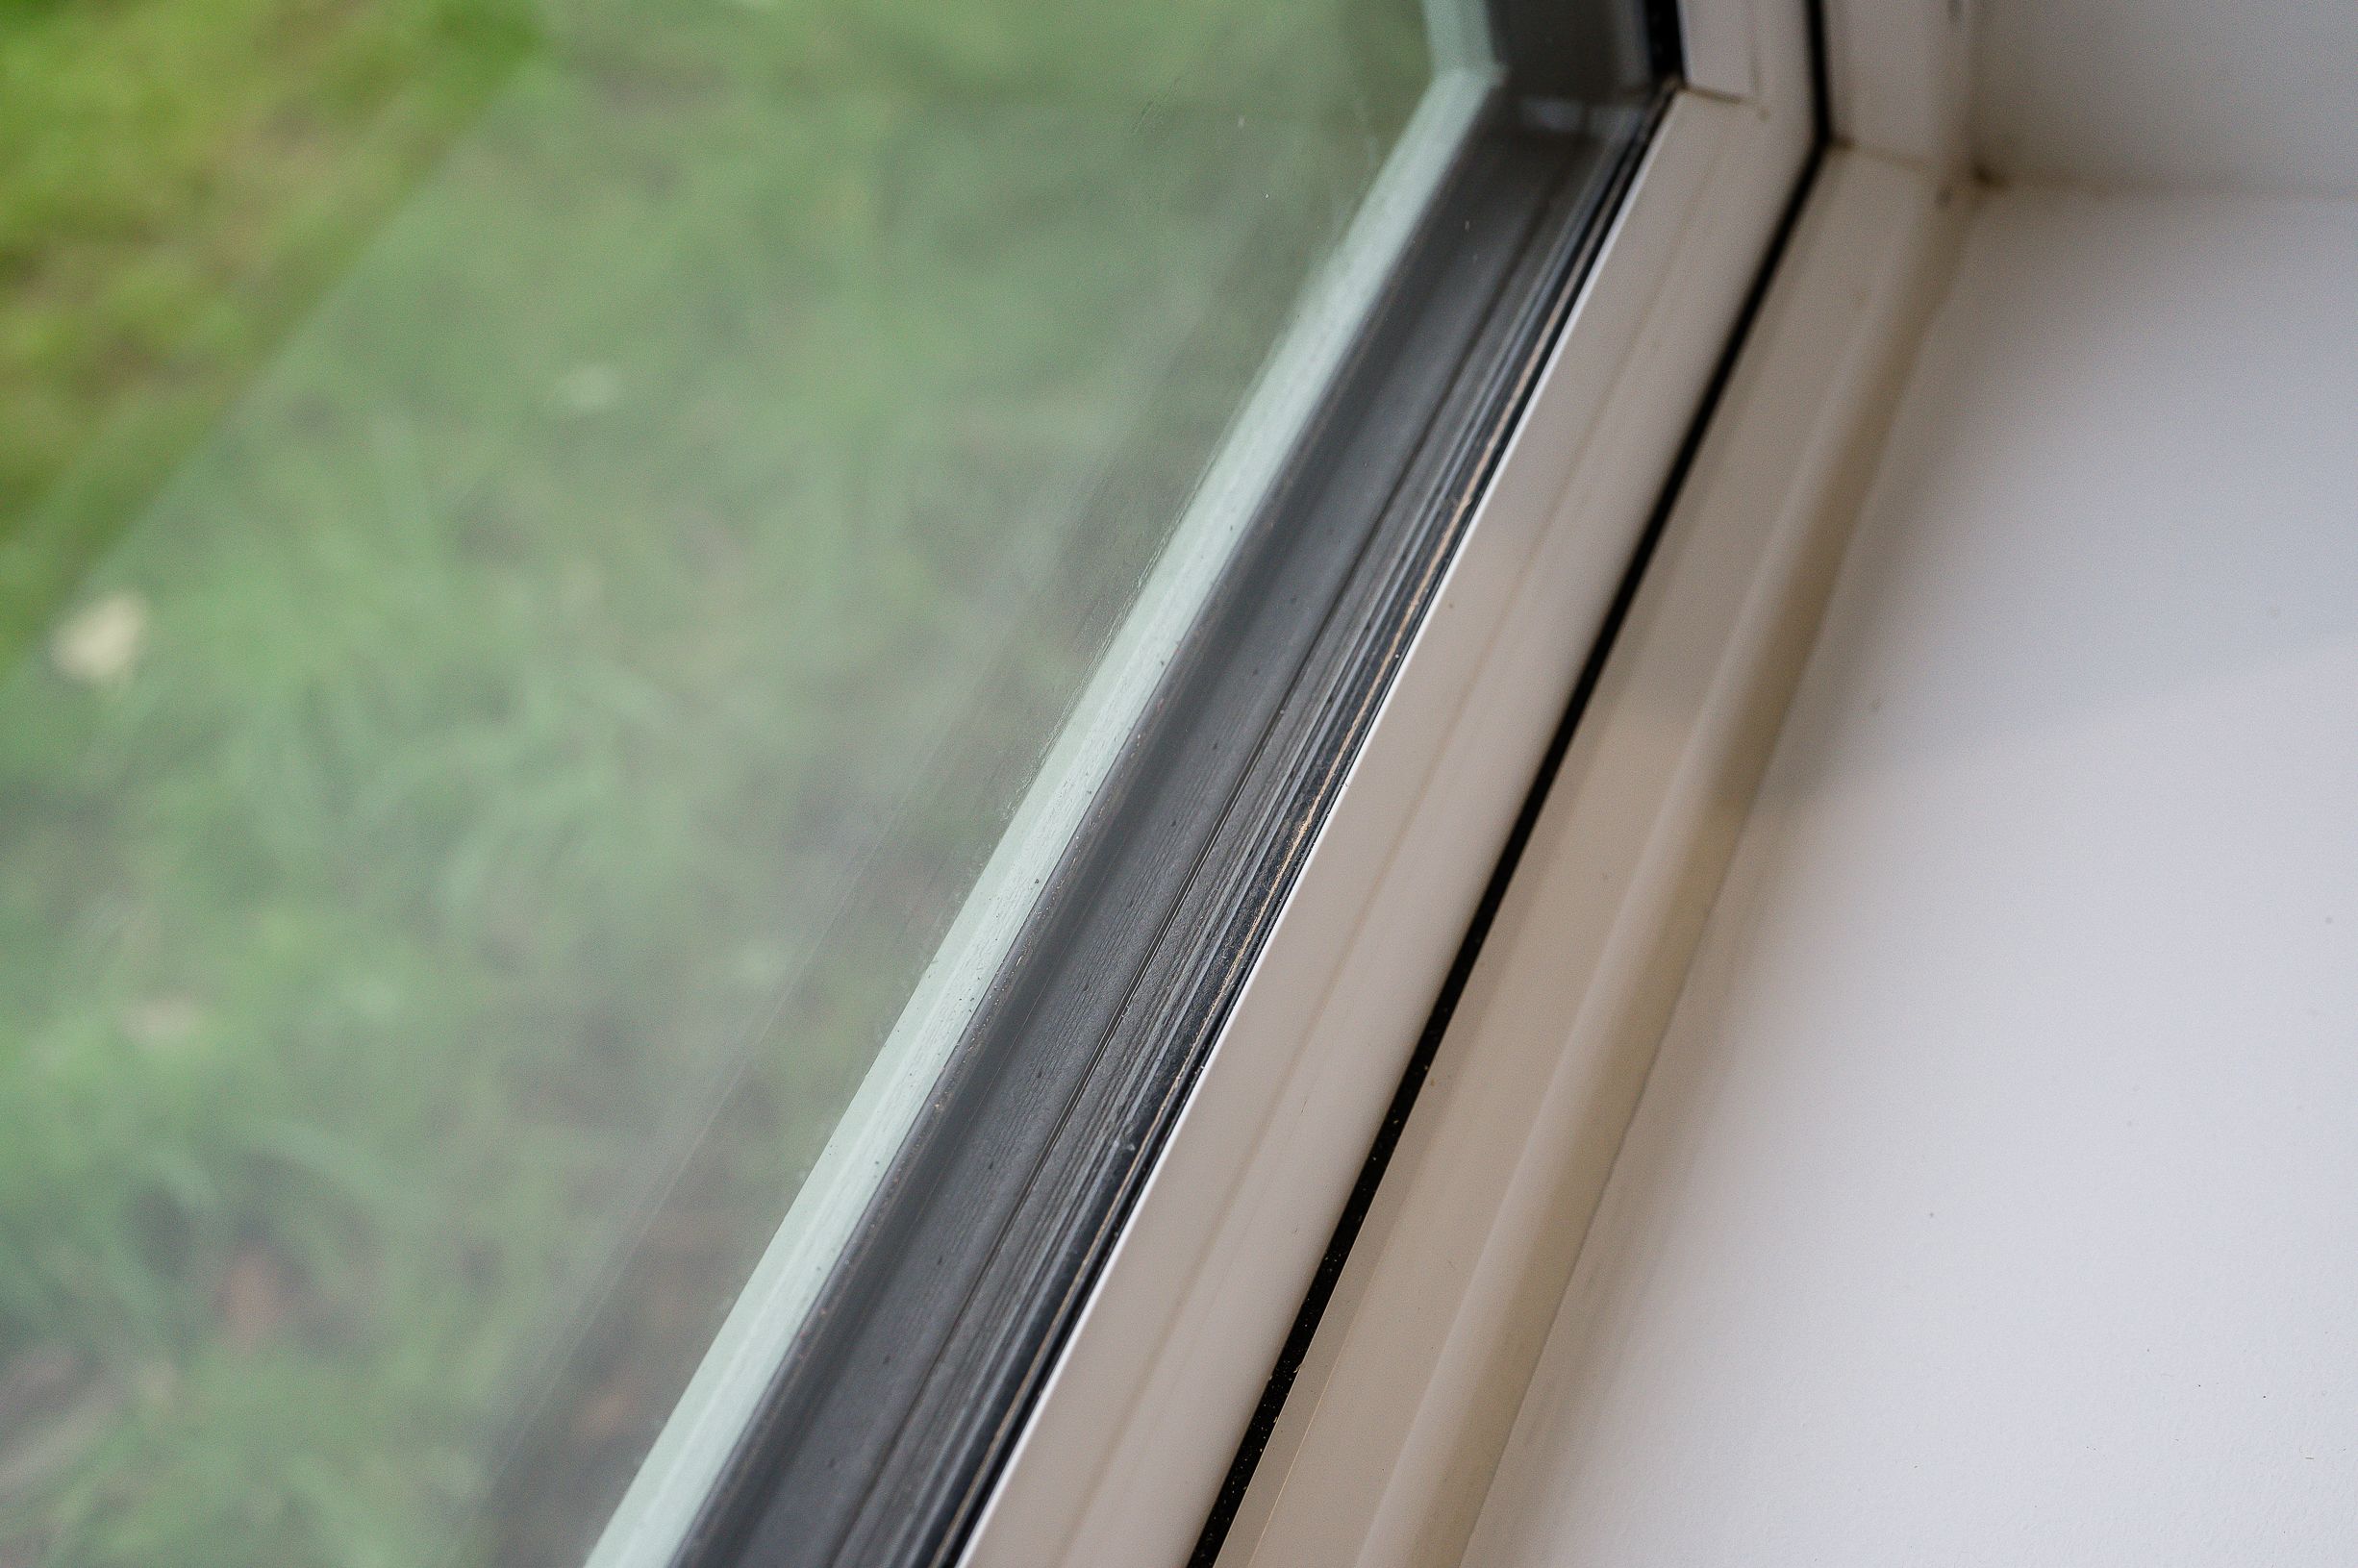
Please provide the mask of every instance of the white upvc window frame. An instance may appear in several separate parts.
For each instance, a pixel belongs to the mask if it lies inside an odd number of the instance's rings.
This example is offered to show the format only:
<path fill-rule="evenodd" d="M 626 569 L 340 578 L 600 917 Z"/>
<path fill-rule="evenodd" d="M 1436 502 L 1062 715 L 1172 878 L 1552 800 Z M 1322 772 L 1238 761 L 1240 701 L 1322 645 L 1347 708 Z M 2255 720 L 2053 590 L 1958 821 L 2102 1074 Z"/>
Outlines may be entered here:
<path fill-rule="evenodd" d="M 1811 159 L 1817 132 L 1808 10 L 1802 0 L 1688 0 L 1682 8 L 1687 80 L 1661 123 L 1488 495 L 1279 921 L 970 1543 L 966 1561 L 1010 1568 L 1185 1561 L 1193 1546 L 1585 662 L 1597 638 Z M 1373 1528 L 1414 1500 L 1393 1488 L 1402 1455 L 1428 1451 L 1434 1475 L 1450 1472 L 1446 1439 L 1413 1408 L 1394 1431 L 1352 1431 L 1360 1486 L 1304 1502 L 1308 1524 Z M 1286 1446 L 1266 1457 L 1222 1561 L 1409 1561 L 1373 1537 L 1324 1542 L 1314 1558 L 1253 1555 L 1287 1527 L 1271 1502 L 1307 1453 L 1308 1423 L 1293 1418 Z M 1298 1386 L 1288 1414 L 1317 1406 L 1316 1387 Z"/>
<path fill-rule="evenodd" d="M 1908 361 L 1963 225 L 1965 13 L 1941 0 L 1834 0 L 1820 14 L 1833 133 L 1761 299 L 1524 852 L 1218 1560 L 1224 1565 L 1490 1563 L 1528 1494 L 1493 1483 L 1513 1456 L 1518 1413 L 1820 613 Z M 1755 63 L 1731 45 L 1718 55 L 1730 73 Z M 1705 37 L 1739 38 L 1723 14 Z"/>

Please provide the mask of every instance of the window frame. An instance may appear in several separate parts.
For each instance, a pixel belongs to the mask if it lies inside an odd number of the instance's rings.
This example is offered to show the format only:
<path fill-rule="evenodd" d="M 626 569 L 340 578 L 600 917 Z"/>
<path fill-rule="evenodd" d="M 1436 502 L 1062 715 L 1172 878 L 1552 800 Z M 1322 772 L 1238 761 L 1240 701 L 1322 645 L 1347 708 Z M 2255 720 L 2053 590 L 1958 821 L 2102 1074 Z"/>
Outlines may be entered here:
<path fill-rule="evenodd" d="M 1778 0 L 1690 0 L 1679 18 L 1689 82 L 1751 81 L 1764 60 L 1778 95 L 1740 104 L 1689 86 L 1658 104 L 1652 134 L 1515 282 L 1433 280 L 1435 294 L 1392 311 L 1405 333 L 1452 294 L 1516 300 L 1529 320 L 1508 332 L 1487 401 L 1431 392 L 1422 419 L 1344 406 L 1322 413 L 1320 436 L 1342 452 L 1370 415 L 1394 419 L 1377 446 L 1445 437 L 1423 507 L 1456 513 L 1393 559 L 1388 647 L 1338 655 L 1315 709 L 1357 709 L 1356 725 L 1305 728 L 1266 771 L 1277 785 L 1325 775 L 1244 836 L 1200 838 L 1189 853 L 1229 876 L 1212 938 L 1134 948 L 1111 972 L 1194 964 L 1199 983 L 1143 1018 L 1166 1036 L 1160 1065 L 1063 1137 L 1066 1164 L 1022 1173 L 1055 1197 L 1031 1215 L 1073 1233 L 1034 1247 L 1068 1257 L 1041 1318 L 1042 1275 L 978 1301 L 974 1271 L 894 1276 L 877 1260 L 922 1250 L 912 1227 L 942 1224 L 942 1195 L 989 1160 L 988 1118 L 963 1107 L 1007 1061 L 973 1044 L 989 1029 L 1041 1028 L 1040 979 L 1017 960 L 1000 970 L 908 1146 L 863 1156 L 889 1165 L 806 1323 L 794 1320 L 783 1369 L 756 1355 L 718 1358 L 718 1372 L 760 1414 L 716 1491 L 682 1490 L 698 1518 L 676 1562 L 710 1568 L 761 1559 L 1024 1563 L 1177 1560 L 1192 1543 L 1440 986 L 1580 666 L 1605 620 L 1814 133 L 1777 37 L 1798 10 Z M 1104 846 L 1154 841 L 1139 802 L 1176 754 L 1157 752 L 1135 741 L 1018 933 L 1005 933 L 1018 960 L 1072 947 L 1074 910 L 1105 900 Z M 896 1419 L 865 1428 L 881 1445 L 863 1456 L 797 1422 L 831 1395 L 865 1400 L 877 1385 L 842 1347 L 864 1338 L 871 1358 L 906 1349 Z M 879 1327 L 893 1303 L 966 1325 L 961 1367 Z M 1478 205 L 1426 219 L 1431 270 L 1462 255 L 1439 231 L 1482 215 Z M 1051 1033 L 1104 1039 L 1115 1025 L 1087 1011 L 1049 1015 Z M 1076 1206 L 1072 1180 L 1091 1165 L 1122 1167 L 1106 1195 Z M 970 1224 L 979 1256 L 999 1248 L 1007 1214 Z M 611 1531 L 592 1564 L 650 1559 Z M 1245 616 L 1250 605 L 1224 580 L 1209 613 Z M 1000 1391 L 978 1398 L 975 1368 L 989 1364 Z M 1444 201 L 1481 194 L 1461 176 Z M 856 1480 L 821 1476 L 849 1456 Z"/>
<path fill-rule="evenodd" d="M 1408 646 L 1431 607 L 1567 295 L 1557 283 L 1583 271 L 1619 185 L 1588 155 L 1500 129 L 1471 143 L 1327 406 L 1221 581 L 1164 689 L 1096 802 L 1074 853 L 1060 863 L 781 1373 L 749 1445 L 690 1545 L 690 1561 L 944 1562 L 961 1550 L 1095 1276 L 1133 1215 L 1137 1199 L 1305 864 Z"/>
<path fill-rule="evenodd" d="M 964 1562 L 996 1568 L 1181 1560 L 1203 1543 L 1206 1510 L 1240 1459 L 1248 1475 L 1253 1418 L 1417 1046 L 1592 651 L 1604 633 L 1744 310 L 1827 132 L 1807 0 L 1686 0 L 1677 8 L 1686 65 L 1457 555 L 1279 920 L 993 1497 Z"/>

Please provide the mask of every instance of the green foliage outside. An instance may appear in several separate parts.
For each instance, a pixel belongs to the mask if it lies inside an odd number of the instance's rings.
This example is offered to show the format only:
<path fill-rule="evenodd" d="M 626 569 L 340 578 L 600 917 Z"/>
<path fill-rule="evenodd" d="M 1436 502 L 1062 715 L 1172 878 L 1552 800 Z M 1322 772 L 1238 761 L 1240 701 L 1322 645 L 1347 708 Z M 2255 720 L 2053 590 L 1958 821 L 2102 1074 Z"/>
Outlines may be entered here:
<path fill-rule="evenodd" d="M 1423 85 L 1417 13 L 1400 0 L 590 0 L 533 12 L 520 0 L 0 0 L 0 1566 L 577 1562 L 947 924 L 1316 261 L 1337 236 Z"/>

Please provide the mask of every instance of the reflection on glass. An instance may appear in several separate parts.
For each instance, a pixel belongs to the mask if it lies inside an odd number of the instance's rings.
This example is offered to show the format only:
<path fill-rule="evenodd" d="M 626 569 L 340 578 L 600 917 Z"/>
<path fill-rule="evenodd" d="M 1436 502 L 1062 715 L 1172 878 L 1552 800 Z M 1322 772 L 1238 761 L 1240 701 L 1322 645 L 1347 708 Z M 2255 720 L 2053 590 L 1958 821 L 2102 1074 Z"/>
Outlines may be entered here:
<path fill-rule="evenodd" d="M 1431 74 L 1412 0 L 0 0 L 0 1564 L 568 1564 L 587 1554 L 977 876 L 1312 275 L 1351 218 Z"/>

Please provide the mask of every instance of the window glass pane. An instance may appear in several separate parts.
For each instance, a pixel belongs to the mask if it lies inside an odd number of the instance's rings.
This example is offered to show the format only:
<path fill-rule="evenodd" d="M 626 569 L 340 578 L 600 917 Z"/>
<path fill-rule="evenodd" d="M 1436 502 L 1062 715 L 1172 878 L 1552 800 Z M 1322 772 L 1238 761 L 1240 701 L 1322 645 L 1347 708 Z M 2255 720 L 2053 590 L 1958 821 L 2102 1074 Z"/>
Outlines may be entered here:
<path fill-rule="evenodd" d="M 759 1264 L 770 1332 L 852 1207 L 952 1016 L 1091 779 L 1091 747 L 1119 728 L 1358 318 L 1483 85 L 1463 16 L 1433 33 L 1409 0 L 0 0 L 0 1564 L 563 1564 L 588 1555 Z M 690 1420 L 665 1452 L 677 1487 L 701 1475 Z M 759 1357 L 763 1323 L 748 1307 L 729 1342 Z"/>

